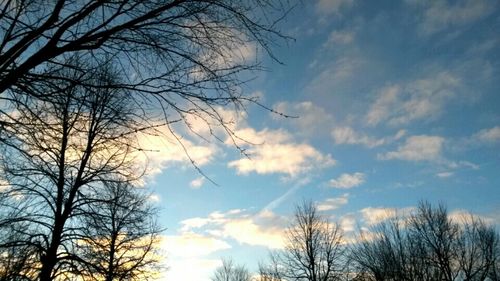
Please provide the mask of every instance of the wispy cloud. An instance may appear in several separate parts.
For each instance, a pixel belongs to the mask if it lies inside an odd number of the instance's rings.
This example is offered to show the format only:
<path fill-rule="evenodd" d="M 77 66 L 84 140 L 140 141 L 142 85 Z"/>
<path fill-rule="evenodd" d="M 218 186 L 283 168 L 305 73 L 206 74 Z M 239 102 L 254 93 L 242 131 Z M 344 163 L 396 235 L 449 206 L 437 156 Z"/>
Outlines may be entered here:
<path fill-rule="evenodd" d="M 349 51 L 348 53 L 337 57 L 334 59 L 319 58 L 314 65 L 309 66 L 315 70 L 318 69 L 318 73 L 313 77 L 305 89 L 305 92 L 316 95 L 325 94 L 330 95 L 334 89 L 342 89 L 347 84 L 352 83 L 352 79 L 362 71 L 363 71 L 363 67 L 367 62 L 361 55 L 353 51 Z"/>
<path fill-rule="evenodd" d="M 317 203 L 317 209 L 320 211 L 328 211 L 337 209 L 347 204 L 348 202 L 348 194 L 341 195 L 343 196 L 332 198 L 328 198 L 323 201 Z"/>
<path fill-rule="evenodd" d="M 383 154 L 379 154 L 378 158 L 382 160 L 387 160 L 396 159 L 410 161 L 430 161 L 439 160 L 441 156 L 442 149 L 444 141 L 444 138 L 437 136 L 420 135 L 418 136 L 412 136 L 406 139 L 406 142 L 398 147 L 395 151 L 391 151 Z"/>
<path fill-rule="evenodd" d="M 448 178 L 454 175 L 454 172 L 439 172 L 441 173 L 437 173 L 436 176 L 440 178 Z"/>
<path fill-rule="evenodd" d="M 329 35 L 327 40 L 324 44 L 323 47 L 327 48 L 331 48 L 336 46 L 339 45 L 345 45 L 349 44 L 353 42 L 355 38 L 355 34 L 353 31 L 343 30 L 333 30 Z"/>
<path fill-rule="evenodd" d="M 407 84 L 399 85 L 398 84 L 385 87 L 380 92 L 377 98 L 371 106 L 365 118 L 368 125 L 373 126 L 377 125 L 383 122 L 393 126 L 404 125 L 417 120 L 426 120 L 436 117 L 441 114 L 444 107 L 449 100 L 455 96 L 460 84 L 460 79 L 449 73 L 442 72 L 433 77 L 413 81 Z"/>
<path fill-rule="evenodd" d="M 201 188 L 205 181 L 205 177 L 201 176 L 202 177 L 199 177 L 195 179 L 190 182 L 190 187 L 194 189 L 198 189 Z"/>
<path fill-rule="evenodd" d="M 491 128 L 487 129 L 483 129 L 481 130 L 472 137 L 473 140 L 482 143 L 491 144 L 500 142 L 500 126 L 498 126 Z"/>
<path fill-rule="evenodd" d="M 356 131 L 352 128 L 347 126 L 340 126 L 334 128 L 331 133 L 334 140 L 335 144 L 363 145 L 367 147 L 371 148 L 383 145 L 392 142 L 401 138 L 406 134 L 406 130 L 400 130 L 393 136 L 381 138 L 375 138 L 362 133 Z"/>
<path fill-rule="evenodd" d="M 332 124 L 334 120 L 333 116 L 323 108 L 309 101 L 308 101 L 294 103 L 290 102 L 279 102 L 273 107 L 275 111 L 291 116 L 295 116 L 298 118 L 286 119 L 286 122 L 294 125 L 298 129 L 299 129 L 297 133 L 306 135 L 307 136 L 311 136 L 326 131 L 325 124 Z M 271 117 L 276 120 L 282 120 L 283 118 L 275 114 L 271 113 Z"/>
<path fill-rule="evenodd" d="M 253 214 L 243 210 L 229 210 L 226 213 L 214 212 L 206 217 L 198 217 L 185 220 L 180 223 L 184 226 L 180 229 L 185 232 L 199 232 L 208 233 L 214 237 L 226 239 L 228 238 L 233 239 L 242 244 L 264 246 L 270 248 L 279 248 L 283 247 L 283 232 L 285 228 L 286 221 L 281 217 L 268 210 L 262 211 L 256 214 Z"/>
<path fill-rule="evenodd" d="M 318 14 L 323 15 L 327 15 L 339 13 L 339 12 L 342 8 L 349 7 L 353 4 L 354 0 L 319 0 L 316 5 L 316 10 Z"/>
<path fill-rule="evenodd" d="M 424 35 L 431 35 L 454 27 L 458 27 L 469 24 L 482 18 L 494 11 L 494 6 L 497 5 L 497 1 L 483 0 L 462 0 L 458 1 L 438 0 L 416 1 L 418 0 L 407 0 L 408 3 L 415 8 L 423 10 L 423 15 L 419 27 L 420 32 Z"/>
<path fill-rule="evenodd" d="M 363 173 L 355 172 L 357 173 L 349 174 L 345 173 L 341 175 L 336 179 L 333 179 L 329 181 L 329 185 L 334 188 L 345 189 L 349 189 L 360 185 L 364 183 L 365 181 L 365 176 Z"/>

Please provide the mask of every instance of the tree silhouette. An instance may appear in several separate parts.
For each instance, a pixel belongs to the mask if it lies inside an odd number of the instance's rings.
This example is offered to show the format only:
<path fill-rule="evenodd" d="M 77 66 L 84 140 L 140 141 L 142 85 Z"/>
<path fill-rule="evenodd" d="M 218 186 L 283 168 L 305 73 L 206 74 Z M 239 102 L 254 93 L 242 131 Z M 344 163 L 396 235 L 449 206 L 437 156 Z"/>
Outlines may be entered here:
<path fill-rule="evenodd" d="M 155 221 L 156 209 L 151 206 L 148 195 L 136 187 L 120 182 L 108 183 L 103 186 L 102 190 L 98 190 L 92 203 L 87 204 L 84 211 L 82 221 L 86 227 L 82 232 L 79 250 L 81 258 L 85 261 L 83 270 L 78 269 L 75 273 L 80 276 L 82 272 L 88 272 L 89 280 L 103 280 L 107 281 L 120 280 L 148 280 L 155 277 L 159 270 L 160 254 L 158 250 L 159 235 L 161 231 Z"/>
<path fill-rule="evenodd" d="M 43 100 L 51 94 L 39 90 L 39 83 L 65 84 L 69 78 L 52 69 L 64 68 L 76 70 L 80 73 L 90 73 L 96 65 L 113 65 L 120 79 L 100 87 L 119 88 L 128 91 L 136 104 L 151 116 L 161 115 L 166 123 L 170 120 L 184 120 L 190 129 L 188 116 L 196 116 L 209 127 L 221 125 L 229 136 L 234 137 L 234 133 L 228 125 L 233 120 L 223 120 L 219 108 L 230 106 L 238 108 L 256 99 L 244 95 L 238 86 L 247 79 L 242 79 L 242 71 L 259 69 L 255 54 L 261 49 L 272 55 L 270 48 L 277 38 L 284 38 L 277 31 L 276 26 L 289 5 L 279 0 L 257 0 L 243 1 L 221 0 L 168 0 L 70 1 L 66 0 L 48 1 L 31 0 L 27 1 L 6 0 L 0 3 L 0 99 L 7 102 L 22 95 Z M 4 117 L 1 126 L 16 126 L 15 120 Z M 89 88 L 87 81 L 72 77 L 72 82 Z M 66 59 L 77 55 L 85 64 L 77 63 Z M 10 116 L 10 112 L 2 110 L 1 114 Z"/>
<path fill-rule="evenodd" d="M 216 269 L 211 280 L 214 281 L 251 281 L 252 277 L 246 266 L 236 265 L 233 260 L 229 258 L 230 259 L 222 259 L 222 265 Z"/>
<path fill-rule="evenodd" d="M 410 281 L 425 280 L 451 280 L 495 280 L 495 265 L 498 261 L 499 237 L 494 228 L 485 224 L 481 219 L 468 215 L 459 222 L 455 221 L 450 218 L 446 209 L 443 205 L 435 207 L 426 202 L 421 202 L 415 213 L 407 217 L 395 217 L 376 226 L 369 232 L 360 235 L 360 243 L 354 244 L 350 257 L 356 266 L 359 280 L 374 280 L 378 281 L 395 280 L 406 280 Z"/>
<path fill-rule="evenodd" d="M 297 206 L 293 223 L 288 228 L 285 235 L 285 249 L 271 254 L 271 261 L 269 265 L 261 265 L 261 280 L 299 280 L 322 281 L 339 280 L 344 273 L 345 262 L 344 255 L 344 247 L 342 243 L 342 231 L 338 225 L 327 220 L 319 214 L 315 205 L 310 202 L 305 202 Z"/>
<path fill-rule="evenodd" d="M 122 262 L 111 252 L 122 251 L 114 247 L 133 237 L 139 238 L 132 226 L 123 233 L 110 231 L 106 237 L 114 237 L 115 244 L 107 244 L 108 267 L 104 266 L 97 254 L 90 251 L 100 245 L 90 246 L 89 237 L 107 229 L 104 225 L 91 224 L 89 217 L 100 217 L 103 224 L 109 216 L 100 212 L 113 204 L 106 196 L 106 189 L 113 185 L 128 186 L 138 181 L 146 167 L 137 167 L 134 159 L 143 148 L 137 142 L 137 133 L 153 129 L 159 122 L 183 147 L 187 156 L 191 159 L 179 133 L 171 124 L 181 120 L 191 129 L 189 117 L 195 117 L 206 125 L 216 139 L 224 141 L 221 135 L 214 133 L 213 126 L 221 126 L 224 134 L 238 147 L 230 120 L 224 119 L 221 110 L 228 107 L 238 110 L 249 102 L 260 104 L 254 98 L 244 95 L 239 86 L 247 80 L 240 75 L 260 68 L 255 54 L 263 50 L 273 57 L 269 47 L 276 38 L 283 38 L 275 28 L 288 8 L 287 2 L 267 0 L 236 1 L 228 0 L 169 0 L 68 1 L 9 0 L 0 2 L 0 198 L 0 233 L 5 234 L 0 240 L 0 251 L 9 257 L 2 265 L 2 278 L 37 279 L 43 281 L 68 278 L 78 271 L 115 278 L 139 278 L 129 268 L 131 257 L 124 267 L 111 261 Z M 147 216 L 135 226 L 146 231 L 145 242 L 153 243 L 157 229 L 140 223 L 149 221 Z M 136 263 L 137 267 L 150 264 L 145 257 Z M 139 247 L 147 252 L 154 247 L 147 243 Z M 115 202 L 126 199 L 128 195 L 120 193 Z M 144 208 L 137 212 L 149 212 L 148 207 Z M 93 242 L 107 241 L 102 237 Z"/>
<path fill-rule="evenodd" d="M 133 133 L 139 130 L 135 111 L 128 93 L 119 88 L 99 87 L 109 83 L 114 79 L 112 71 L 108 66 L 103 66 L 83 75 L 79 72 L 62 69 L 60 75 L 69 77 L 66 84 L 53 84 L 48 81 L 39 90 L 49 94 L 42 100 L 35 100 L 28 97 L 23 100 L 16 99 L 15 118 L 17 124 L 12 130 L 2 146 L 2 155 L 0 159 L 2 177 L 9 185 L 2 192 L 6 199 L 4 212 L 10 216 L 4 218 L 4 225 L 15 232 L 13 236 L 23 238 L 17 244 L 34 248 L 39 280 L 51 280 L 64 272 L 73 270 L 73 265 L 82 261 L 77 252 L 77 242 L 86 228 L 81 222 L 81 218 L 90 204 L 93 204 L 105 185 L 116 182 L 131 183 L 141 177 L 133 163 L 134 144 Z M 76 74 L 81 81 L 94 85 L 91 87 L 84 87 L 71 81 Z"/>

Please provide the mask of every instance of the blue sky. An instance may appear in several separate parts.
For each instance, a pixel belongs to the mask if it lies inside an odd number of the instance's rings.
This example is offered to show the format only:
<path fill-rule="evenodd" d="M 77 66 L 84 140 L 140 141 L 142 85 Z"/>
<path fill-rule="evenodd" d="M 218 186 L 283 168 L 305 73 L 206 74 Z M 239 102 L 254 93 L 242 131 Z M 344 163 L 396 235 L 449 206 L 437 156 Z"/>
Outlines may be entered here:
<path fill-rule="evenodd" d="M 162 208 L 160 222 L 167 228 L 163 245 L 168 254 L 168 280 L 205 281 L 220 263 L 220 257 L 231 257 L 255 271 L 258 260 L 265 260 L 268 250 L 282 247 L 282 233 L 293 213 L 294 205 L 305 199 L 315 201 L 323 214 L 340 223 L 349 238 L 358 229 L 375 224 L 381 217 L 412 209 L 421 199 L 446 203 L 453 217 L 467 209 L 492 223 L 500 223 L 500 32 L 500 4 L 494 0 L 410 0 L 402 1 L 312 0 L 303 2 L 290 15 L 280 29 L 295 38 L 295 42 L 274 46 L 274 53 L 284 64 L 275 63 L 250 45 L 238 51 L 246 60 L 262 59 L 267 71 L 255 74 L 256 79 L 242 87 L 243 91 L 260 97 L 261 102 L 276 110 L 300 118 L 284 118 L 252 105 L 246 112 L 235 113 L 232 109 L 220 110 L 238 136 L 255 144 L 251 145 L 238 141 L 251 155 L 246 159 L 226 139 L 206 141 L 189 134 L 183 140 L 192 157 L 207 176 L 218 184 L 212 184 L 192 167 L 181 150 L 170 141 L 149 139 L 150 145 L 160 149 L 149 156 L 149 165 L 153 170 L 146 183 L 154 192 L 152 199 Z M 190 123 L 197 133 L 206 134 L 208 129 L 194 119 Z"/>

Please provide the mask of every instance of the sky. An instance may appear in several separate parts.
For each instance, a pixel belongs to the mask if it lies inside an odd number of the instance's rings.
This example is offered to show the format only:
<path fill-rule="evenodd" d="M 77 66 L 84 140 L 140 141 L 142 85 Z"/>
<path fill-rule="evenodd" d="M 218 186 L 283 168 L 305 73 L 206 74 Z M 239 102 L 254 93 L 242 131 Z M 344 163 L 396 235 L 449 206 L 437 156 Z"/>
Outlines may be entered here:
<path fill-rule="evenodd" d="M 183 139 L 185 146 L 205 177 L 190 164 L 182 150 L 171 142 L 154 139 L 146 140 L 159 149 L 148 157 L 153 171 L 145 183 L 154 193 L 151 198 L 161 209 L 159 221 L 166 229 L 163 234 L 162 248 L 167 255 L 165 280 L 207 281 L 223 257 L 229 257 L 255 271 L 259 261 L 264 261 L 269 252 L 283 248 L 283 231 L 290 223 L 296 205 L 306 199 L 315 202 L 322 215 L 340 224 L 347 237 L 353 237 L 359 229 L 372 226 L 385 217 L 414 208 L 422 200 L 446 204 L 452 217 L 469 211 L 494 224 L 500 224 L 500 5 L 497 0 L 407 0 L 403 1 L 306 0 L 290 13 L 280 29 L 295 40 L 276 43 L 272 50 L 282 64 L 251 48 L 239 52 L 248 59 L 262 60 L 267 71 L 255 73 L 255 78 L 240 90 L 259 97 L 261 102 L 278 112 L 297 118 L 286 118 L 254 105 L 239 114 L 229 109 L 220 110 L 238 136 L 250 142 L 236 141 L 251 157 L 244 157 L 227 139 L 207 141 L 193 136 Z M 196 120 L 191 120 L 194 130 L 202 135 L 209 131 Z"/>

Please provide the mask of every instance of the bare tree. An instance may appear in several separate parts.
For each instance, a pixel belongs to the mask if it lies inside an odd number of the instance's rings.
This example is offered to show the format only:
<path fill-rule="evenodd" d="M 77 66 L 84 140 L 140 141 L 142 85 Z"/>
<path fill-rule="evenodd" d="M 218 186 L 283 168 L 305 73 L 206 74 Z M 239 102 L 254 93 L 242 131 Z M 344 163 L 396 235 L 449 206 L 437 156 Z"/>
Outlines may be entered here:
<path fill-rule="evenodd" d="M 0 220 L 5 229 L 12 231 L 14 240 L 3 243 L 4 250 L 11 246 L 33 249 L 30 259 L 36 261 L 31 269 L 37 272 L 37 278 L 44 281 L 62 278 L 73 271 L 75 266 L 85 262 L 76 249 L 84 228 L 81 219 L 92 198 L 104 185 L 118 181 L 126 183 L 138 179 L 132 153 L 141 149 L 134 141 L 135 133 L 151 127 L 158 116 L 182 146 L 181 138 L 171 125 L 174 120 L 183 120 L 190 129 L 189 116 L 195 116 L 206 124 L 217 139 L 222 139 L 212 131 L 212 126 L 222 126 L 223 132 L 231 138 L 235 137 L 229 122 L 222 117 L 219 109 L 230 106 L 236 109 L 256 100 L 243 94 L 239 87 L 244 81 L 240 73 L 260 68 L 254 56 L 247 55 L 263 50 L 272 56 L 269 45 L 280 35 L 275 29 L 287 7 L 286 1 L 260 0 L 243 1 L 221 0 L 165 0 L 71 1 L 7 0 L 0 3 L 0 150 L 0 181 L 8 186 L 2 193 L 6 199 Z"/>
<path fill-rule="evenodd" d="M 158 212 L 150 203 L 148 194 L 143 192 L 136 187 L 118 181 L 105 184 L 101 190 L 97 190 L 95 196 L 84 209 L 82 216 L 82 221 L 85 228 L 82 232 L 82 236 L 79 240 L 80 245 L 79 250 L 85 269 L 76 268 L 75 274 L 80 276 L 82 272 L 88 272 L 92 280 L 103 280 L 107 281 L 122 280 L 150 280 L 159 271 L 160 255 L 158 247 L 160 229 L 155 221 Z"/>
<path fill-rule="evenodd" d="M 268 261 L 259 263 L 259 272 L 258 281 L 282 281 L 284 280 L 282 265 L 280 264 L 279 257 L 278 253 L 272 251 L 269 255 Z"/>
<path fill-rule="evenodd" d="M 244 266 L 235 264 L 231 258 L 227 259 L 222 259 L 222 265 L 216 269 L 211 280 L 214 281 L 251 281 L 252 277 L 248 269 Z"/>
<path fill-rule="evenodd" d="M 435 278 L 441 280 L 454 281 L 459 271 L 457 264 L 453 261 L 457 260 L 457 243 L 459 231 L 459 226 L 450 220 L 446 208 L 441 204 L 437 208 L 433 208 L 430 203 L 422 202 L 418 208 L 418 213 L 410 217 L 410 239 L 420 241 L 421 252 L 427 261 L 427 266 L 435 269 Z"/>
<path fill-rule="evenodd" d="M 342 230 L 338 225 L 329 221 L 319 214 L 315 205 L 310 202 L 304 202 L 296 208 L 294 220 L 291 226 L 289 226 L 286 232 L 286 242 L 284 250 L 272 254 L 271 259 L 271 264 L 268 266 L 261 266 L 262 275 L 269 280 L 296 280 L 323 281 L 340 280 L 344 273 L 345 260 Z"/>
<path fill-rule="evenodd" d="M 458 241 L 458 261 L 460 268 L 460 277 L 466 280 L 474 281 L 477 280 L 486 280 L 489 274 L 494 271 L 495 262 L 497 262 L 498 251 L 500 240 L 499 235 L 493 227 L 486 225 L 481 219 L 470 215 L 468 215 L 461 219 L 463 220 Z"/>
<path fill-rule="evenodd" d="M 397 280 L 419 281 L 424 280 L 432 281 L 437 280 L 481 280 L 496 279 L 488 276 L 494 274 L 494 266 L 498 249 L 498 234 L 492 226 L 488 226 L 477 217 L 469 216 L 465 217 L 461 223 L 452 220 L 448 215 L 446 208 L 442 204 L 435 208 L 426 202 L 421 202 L 415 213 L 407 217 L 397 217 L 386 221 L 374 227 L 367 233 L 361 234 L 359 242 L 354 245 L 349 256 L 356 265 L 355 270 L 358 274 L 358 280 L 374 280 L 378 281 Z"/>
<path fill-rule="evenodd" d="M 9 0 L 0 2 L 0 99 L 7 102 L 13 97 L 18 100 L 20 94 L 41 100 L 52 94 L 39 91 L 39 83 L 65 84 L 69 78 L 50 70 L 61 67 L 77 70 L 81 73 L 92 72 L 95 65 L 114 64 L 120 79 L 102 87 L 126 89 L 137 102 L 136 106 L 142 108 L 152 117 L 161 114 L 165 121 L 183 119 L 190 126 L 187 116 L 196 116 L 209 127 L 220 124 L 229 136 L 234 137 L 234 133 L 228 125 L 232 120 L 224 120 L 220 113 L 220 107 L 233 106 L 238 109 L 247 102 L 258 102 L 252 97 L 244 96 L 239 86 L 246 80 L 240 75 L 247 70 L 260 69 L 255 54 L 262 50 L 272 56 L 270 47 L 280 35 L 276 26 L 289 7 L 288 1 L 274 0 L 256 0 L 244 1 L 222 0 L 139 0 L 72 1 Z M 75 55 L 89 64 L 73 63 L 66 58 Z M 4 118 L 0 126 L 15 126 L 15 120 Z M 73 82 L 88 86 L 87 81 L 73 78 Z M 9 111 L 2 111 L 3 115 L 10 116 Z"/>
<path fill-rule="evenodd" d="M 51 280 L 71 269 L 73 265 L 82 261 L 76 252 L 77 242 L 86 226 L 81 224 L 81 215 L 97 193 L 101 192 L 103 185 L 117 181 L 132 182 L 140 176 L 134 166 L 133 153 L 135 149 L 133 133 L 142 128 L 137 122 L 138 117 L 131 101 L 129 93 L 119 88 L 99 87 L 111 83 L 115 79 L 112 69 L 107 66 L 103 66 L 90 73 L 83 74 L 78 71 L 60 70 L 69 80 L 63 84 L 53 84 L 49 80 L 37 90 L 47 93 L 46 98 L 35 100 L 29 97 L 15 100 L 15 117 L 17 125 L 11 128 L 12 132 L 4 142 L 0 161 L 2 177 L 9 185 L 4 191 L 8 202 L 4 211 L 15 215 L 5 219 L 5 224 L 15 231 L 14 236 L 23 238 L 15 243 L 19 246 L 28 246 L 36 250 L 32 257 L 36 261 L 39 280 Z M 92 86 L 86 87 L 74 82 L 74 76 Z"/>

